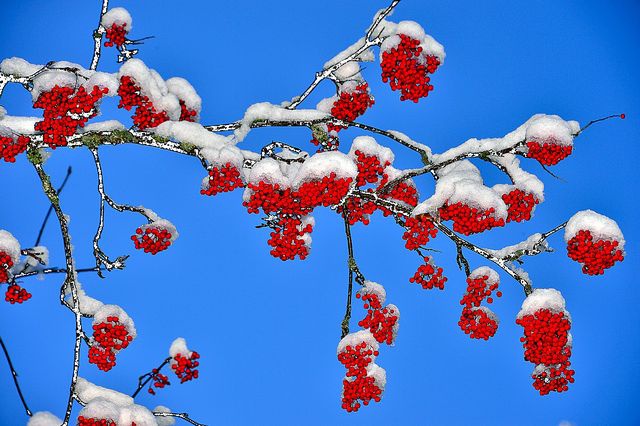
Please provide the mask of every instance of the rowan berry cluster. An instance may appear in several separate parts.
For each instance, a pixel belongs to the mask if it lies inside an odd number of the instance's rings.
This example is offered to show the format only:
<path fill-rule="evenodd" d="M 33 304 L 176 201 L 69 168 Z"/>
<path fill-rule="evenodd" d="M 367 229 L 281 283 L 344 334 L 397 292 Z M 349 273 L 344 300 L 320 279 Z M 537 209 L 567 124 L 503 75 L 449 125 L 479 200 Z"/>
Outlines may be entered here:
<path fill-rule="evenodd" d="M 589 230 L 580 230 L 575 236 L 568 241 L 567 246 L 568 254 L 569 258 L 582 264 L 582 272 L 588 275 L 600 275 L 604 274 L 604 270 L 613 266 L 615 262 L 624 260 L 624 255 L 622 250 L 618 249 L 619 242 L 614 240 L 595 239 Z"/>
<path fill-rule="evenodd" d="M 8 282 L 9 278 L 9 272 L 14 265 L 12 257 L 8 254 L 0 250 L 0 283 Z"/>
<path fill-rule="evenodd" d="M 118 316 L 109 316 L 102 322 L 93 325 L 93 330 L 92 344 L 88 354 L 90 363 L 96 364 L 99 369 L 106 372 L 110 370 L 116 363 L 116 354 L 121 350 L 126 348 L 133 339 L 125 325 L 121 324 Z"/>
<path fill-rule="evenodd" d="M 167 229 L 150 226 L 145 227 L 136 228 L 136 234 L 131 236 L 131 239 L 134 243 L 136 249 L 141 249 L 146 253 L 150 253 L 154 255 L 168 248 L 172 242 L 172 234 Z"/>
<path fill-rule="evenodd" d="M 535 159 L 545 166 L 555 165 L 572 153 L 573 145 L 562 145 L 555 142 L 555 139 L 551 138 L 541 143 L 538 141 L 527 141 L 527 150 L 526 157 Z"/>
<path fill-rule="evenodd" d="M 407 217 L 404 226 L 406 230 L 401 238 L 406 241 L 405 246 L 408 250 L 414 250 L 426 244 L 431 239 L 436 237 L 437 233 L 437 229 L 430 216 L 425 214 L 423 214 L 416 217 Z"/>
<path fill-rule="evenodd" d="M 229 192 L 244 186 L 244 184 L 241 178 L 240 172 L 237 167 L 230 163 L 223 164 L 224 165 L 212 167 L 209 171 L 208 181 L 205 181 L 205 185 L 200 191 L 202 195 L 207 195 L 212 196 L 222 192 Z"/>
<path fill-rule="evenodd" d="M 489 309 L 480 305 L 485 299 L 489 304 L 493 303 L 492 292 L 498 288 L 499 282 L 496 277 L 488 271 L 481 269 L 472 272 L 467 279 L 467 289 L 460 302 L 463 308 L 458 324 L 462 331 L 469 335 L 470 338 L 487 340 L 495 335 L 498 327 L 498 320 L 494 313 Z M 501 297 L 502 293 L 497 291 L 496 296 Z"/>
<path fill-rule="evenodd" d="M 461 202 L 451 204 L 446 203 L 438 210 L 441 218 L 446 221 L 453 220 L 453 230 L 464 235 L 469 235 L 482 232 L 491 228 L 504 226 L 505 222 L 503 218 L 496 218 L 494 214 L 496 210 L 492 207 L 487 210 L 473 208 Z"/>
<path fill-rule="evenodd" d="M 532 314 L 524 315 L 515 321 L 524 328 L 524 337 L 519 338 L 525 350 L 524 359 L 536 365 L 532 378 L 534 379 L 533 386 L 541 395 L 545 395 L 552 391 L 561 392 L 568 390 L 568 384 L 574 382 L 574 370 L 570 369 L 571 344 L 569 331 L 571 327 L 570 319 L 563 311 L 557 312 L 543 308 L 536 311 Z"/>
<path fill-rule="evenodd" d="M 424 55 L 422 47 L 420 47 L 420 41 L 412 38 L 404 34 L 399 34 L 400 42 L 397 46 L 392 48 L 387 51 L 382 52 L 381 69 L 382 67 L 382 82 L 389 83 L 392 90 L 400 90 L 401 94 L 400 101 L 411 100 L 417 103 L 420 98 L 428 96 L 429 92 L 433 90 L 428 74 L 434 73 L 440 64 L 439 59 L 431 55 Z"/>
<path fill-rule="evenodd" d="M 195 122 L 197 117 L 198 113 L 196 110 L 190 109 L 187 107 L 185 101 L 179 99 L 179 103 L 181 110 L 179 121 L 182 121 Z"/>
<path fill-rule="evenodd" d="M 361 406 L 360 401 L 365 405 L 368 405 L 370 401 L 380 402 L 383 390 L 376 381 L 375 377 L 368 374 L 371 365 L 376 365 L 372 362 L 378 354 L 377 348 L 370 345 L 365 342 L 361 342 L 353 346 L 349 345 L 344 348 L 338 355 L 339 362 L 343 364 L 347 370 L 343 381 L 342 408 L 349 412 L 357 412 Z"/>
<path fill-rule="evenodd" d="M 118 94 L 120 97 L 118 108 L 123 108 L 129 111 L 134 107 L 136 107 L 135 113 L 132 117 L 134 125 L 141 130 L 156 127 L 162 123 L 170 119 L 165 111 L 158 112 L 153 103 L 147 96 L 142 95 L 141 89 L 132 77 L 124 75 L 120 79 L 120 84 L 118 90 Z"/>
<path fill-rule="evenodd" d="M 432 257 L 426 256 L 424 259 L 424 264 L 420 265 L 417 271 L 409 280 L 412 283 L 416 283 L 422 286 L 423 289 L 433 289 L 434 287 L 443 290 L 447 279 L 443 274 L 443 269 L 435 265 Z"/>
<path fill-rule="evenodd" d="M 356 298 L 361 299 L 364 304 L 363 308 L 367 310 L 367 315 L 362 320 L 358 322 L 359 326 L 370 331 L 376 340 L 380 343 L 392 344 L 397 333 L 399 316 L 399 311 L 395 305 L 382 306 L 382 302 L 377 294 L 373 292 L 357 292 Z"/>
<path fill-rule="evenodd" d="M 129 32 L 126 28 L 126 22 L 119 25 L 117 23 L 113 23 L 110 28 L 106 28 L 105 36 L 107 40 L 104 44 L 105 47 L 111 47 L 115 45 L 119 48 L 125 43 L 126 39 L 126 34 Z"/>
<path fill-rule="evenodd" d="M 347 89 L 341 86 L 339 94 L 332 106 L 330 112 L 332 116 L 340 120 L 351 122 L 366 112 L 375 102 L 369 91 L 368 83 L 363 82 L 352 88 Z M 326 150 L 333 150 L 338 148 L 339 144 L 339 140 L 336 135 L 336 133 L 347 127 L 329 123 L 326 125 L 328 141 L 322 146 Z M 314 136 L 311 141 L 314 145 L 321 145 L 320 141 Z"/>
<path fill-rule="evenodd" d="M 32 296 L 27 290 L 16 284 L 10 284 L 7 289 L 5 293 L 5 301 L 11 304 L 15 304 L 16 303 L 20 304 L 26 301 L 32 297 Z"/>
<path fill-rule="evenodd" d="M 105 419 L 87 418 L 83 416 L 79 416 L 77 420 L 78 421 L 77 425 L 80 426 L 117 426 L 116 422 L 110 419 Z"/>
<path fill-rule="evenodd" d="M 527 221 L 531 219 L 533 210 L 539 201 L 533 194 L 527 193 L 519 189 L 515 189 L 510 192 L 502 195 L 502 200 L 506 203 L 508 215 L 506 221 L 509 222 L 515 221 L 516 222 Z"/>
<path fill-rule="evenodd" d="M 6 162 L 11 163 L 15 162 L 15 157 L 23 152 L 27 149 L 27 146 L 30 141 L 29 137 L 20 135 L 19 137 L 5 136 L 0 135 L 0 159 L 2 159 Z"/>
<path fill-rule="evenodd" d="M 167 376 L 160 373 L 158 369 L 154 368 L 151 372 L 151 380 L 152 384 L 150 384 L 147 390 L 149 394 L 155 395 L 156 393 L 153 387 L 161 389 L 166 386 L 170 385 L 170 383 Z"/>
<path fill-rule="evenodd" d="M 352 178 L 337 178 L 336 174 L 332 172 L 329 176 L 325 176 L 320 180 L 316 180 L 305 182 L 296 191 L 289 188 L 281 188 L 279 184 L 266 183 L 261 181 L 256 184 L 250 183 L 246 186 L 252 191 L 248 201 L 243 202 L 249 213 L 258 213 L 260 209 L 266 214 L 276 218 L 268 224 L 273 228 L 268 243 L 273 248 L 270 254 L 282 260 L 292 260 L 297 256 L 303 261 L 308 254 L 308 247 L 304 236 L 312 232 L 312 224 L 305 220 L 305 216 L 309 215 L 315 207 L 337 205 L 347 193 L 352 182 Z"/>
<path fill-rule="evenodd" d="M 32 107 L 43 109 L 43 120 L 35 123 L 34 129 L 43 132 L 43 142 L 53 149 L 59 146 L 66 146 L 68 137 L 74 135 L 78 127 L 84 127 L 87 121 L 98 114 L 96 105 L 109 90 L 95 85 L 89 94 L 83 86 L 76 88 L 55 86 L 49 90 L 41 93 Z"/>
<path fill-rule="evenodd" d="M 193 350 L 188 358 L 182 354 L 178 353 L 174 356 L 171 362 L 171 367 L 176 375 L 181 381 L 181 383 L 194 379 L 198 378 L 199 373 L 196 368 L 199 364 L 199 361 L 196 360 L 200 358 L 198 353 Z"/>

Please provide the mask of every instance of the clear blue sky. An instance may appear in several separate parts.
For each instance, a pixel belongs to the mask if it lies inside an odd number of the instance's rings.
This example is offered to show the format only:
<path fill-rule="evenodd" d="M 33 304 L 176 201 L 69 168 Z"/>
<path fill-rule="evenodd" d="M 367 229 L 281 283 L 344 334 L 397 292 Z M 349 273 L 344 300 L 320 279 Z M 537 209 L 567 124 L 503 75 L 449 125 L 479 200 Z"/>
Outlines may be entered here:
<path fill-rule="evenodd" d="M 104 247 L 111 255 L 132 254 L 126 271 L 111 273 L 105 281 L 85 274 L 80 278 L 89 294 L 122 306 L 135 320 L 140 337 L 118 356 L 118 365 L 107 375 L 85 362 L 80 374 L 95 382 L 130 394 L 138 376 L 163 360 L 174 337 L 183 336 L 202 356 L 201 379 L 180 386 L 176 383 L 153 397 L 143 394 L 137 401 L 151 408 L 160 403 L 211 425 L 556 425 L 565 420 L 578 426 L 640 424 L 638 401 L 640 374 L 638 259 L 637 145 L 640 135 L 639 31 L 640 5 L 635 1 L 402 1 L 393 18 L 417 20 L 446 47 L 447 60 L 432 80 L 436 91 L 417 105 L 404 103 L 380 81 L 378 64 L 368 64 L 365 72 L 377 103 L 361 120 L 377 127 L 399 129 L 439 152 L 470 137 L 502 136 L 537 112 L 554 114 L 583 123 L 608 114 L 626 112 L 629 119 L 605 122 L 579 137 L 573 155 L 553 169 L 561 181 L 546 175 L 534 161 L 525 164 L 546 183 L 546 199 L 530 223 L 513 225 L 472 239 L 495 248 L 520 241 L 531 233 L 549 229 L 588 207 L 617 220 L 628 241 L 626 260 L 600 277 L 586 277 L 567 256 L 560 234 L 550 240 L 557 252 L 525 260 L 536 287 L 555 287 L 563 293 L 573 320 L 575 382 L 568 392 L 540 397 L 531 385 L 532 365 L 524 361 L 515 317 L 524 296 L 520 286 L 501 273 L 504 296 L 493 305 L 502 323 L 491 341 L 471 341 L 457 326 L 465 275 L 456 269 L 453 246 L 442 237 L 435 240 L 436 258 L 450 279 L 444 292 L 424 290 L 407 282 L 419 264 L 418 256 L 404 250 L 399 227 L 378 215 L 369 227 L 354 227 L 355 254 L 365 275 L 387 287 L 388 301 L 399 306 L 402 316 L 396 347 L 383 347 L 377 363 L 387 370 L 388 385 L 382 402 L 350 415 L 340 409 L 340 388 L 344 370 L 335 357 L 346 293 L 346 248 L 340 218 L 330 211 L 317 211 L 312 253 L 308 260 L 282 263 L 268 255 L 267 230 L 254 228 L 259 219 L 242 208 L 240 191 L 207 199 L 198 193 L 203 170 L 196 160 L 132 146 L 101 149 L 109 193 L 119 201 L 145 205 L 174 222 L 182 234 L 173 248 L 154 257 L 133 250 L 129 236 L 139 223 L 137 216 L 108 213 Z M 269 1 L 206 2 L 201 1 L 112 2 L 128 8 L 134 17 L 132 37 L 156 36 L 143 46 L 139 57 L 166 77 L 177 76 L 188 78 L 203 98 L 202 122 L 219 124 L 240 118 L 248 105 L 259 101 L 281 102 L 301 92 L 326 60 L 361 36 L 374 13 L 387 1 L 334 2 Z M 0 334 L 8 344 L 31 408 L 63 414 L 72 364 L 73 318 L 57 301 L 61 276 L 23 282 L 34 297 L 22 306 L 0 305 Z M 63 59 L 88 65 L 100 1 L 23 1 L 3 4 L 0 31 L 0 57 L 21 56 L 34 63 Z M 98 202 L 93 165 L 87 149 L 57 150 L 45 167 L 58 183 L 69 164 L 75 171 L 62 197 L 62 206 L 69 214 L 78 267 L 91 266 L 90 240 L 96 226 Z M 27 246 L 33 242 L 47 205 L 31 168 L 23 157 L 14 165 L 0 164 L 0 228 L 8 229 Z M 0 360 L 0 424 L 19 425 L 26 421 L 4 360 Z M 275 139 L 311 150 L 308 131 L 296 129 L 254 130 L 243 144 L 254 150 Z M 27 93 L 12 85 L 0 101 L 11 114 L 33 114 Z M 62 265 L 61 243 L 55 220 L 43 235 L 54 265 Z M 400 168 L 419 165 L 414 154 L 393 145 Z M 113 50 L 105 51 L 101 69 L 116 71 Z M 323 84 L 307 105 L 312 106 L 333 89 Z M 502 177 L 482 165 L 487 183 L 497 183 Z M 128 118 L 111 103 L 103 117 Z M 485 265 L 480 258 L 469 256 L 473 267 Z M 345 130 L 343 141 L 361 133 Z M 433 185 L 426 180 L 420 183 L 426 194 Z"/>

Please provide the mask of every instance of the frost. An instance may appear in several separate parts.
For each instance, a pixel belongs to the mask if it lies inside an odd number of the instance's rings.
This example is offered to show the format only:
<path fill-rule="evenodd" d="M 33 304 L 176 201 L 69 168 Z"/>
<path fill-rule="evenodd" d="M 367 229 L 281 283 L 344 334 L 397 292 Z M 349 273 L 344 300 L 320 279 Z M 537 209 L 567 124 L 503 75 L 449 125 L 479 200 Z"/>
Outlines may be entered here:
<path fill-rule="evenodd" d="M 32 417 L 31 416 L 26 426 L 58 426 L 64 422 L 56 416 L 49 412 L 45 411 L 43 412 L 38 412 L 34 413 Z"/>
<path fill-rule="evenodd" d="M 549 288 L 547 289 L 535 289 L 524 301 L 517 317 L 519 319 L 526 315 L 532 315 L 537 311 L 543 309 L 547 309 L 554 313 L 564 313 L 566 317 L 570 320 L 569 314 L 566 310 L 565 301 L 560 292 L 555 289 Z"/>
<path fill-rule="evenodd" d="M 18 263 L 20 258 L 21 252 L 20 244 L 16 238 L 9 232 L 5 230 L 0 230 L 0 252 L 6 253 L 11 259 L 14 264 Z"/>
<path fill-rule="evenodd" d="M 118 26 L 123 26 L 121 25 L 126 24 L 125 29 L 128 33 L 132 28 L 132 20 L 131 16 L 128 11 L 124 8 L 120 7 L 116 7 L 107 11 L 102 17 L 101 21 L 101 25 L 106 29 L 110 28 L 114 23 Z"/>
<path fill-rule="evenodd" d="M 625 243 L 624 237 L 617 223 L 612 219 L 591 210 L 583 210 L 573 215 L 566 225 L 564 237 L 566 243 L 578 234 L 579 230 L 588 230 L 595 240 L 614 240 L 619 242 L 618 248 L 623 251 Z"/>

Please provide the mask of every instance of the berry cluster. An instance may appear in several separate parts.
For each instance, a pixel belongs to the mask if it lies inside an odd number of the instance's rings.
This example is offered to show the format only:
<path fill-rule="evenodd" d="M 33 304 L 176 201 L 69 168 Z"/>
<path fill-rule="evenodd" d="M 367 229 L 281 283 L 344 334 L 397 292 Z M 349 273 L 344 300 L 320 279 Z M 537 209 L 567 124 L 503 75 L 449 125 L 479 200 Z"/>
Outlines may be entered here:
<path fill-rule="evenodd" d="M 118 90 L 118 94 L 121 98 L 119 103 L 118 108 L 123 108 L 129 111 L 134 107 L 136 107 L 135 113 L 132 117 L 135 126 L 142 130 L 155 127 L 170 119 L 165 111 L 158 112 L 153 103 L 147 96 L 142 95 L 140 88 L 132 77 L 126 75 L 121 77 Z"/>
<path fill-rule="evenodd" d="M 150 384 L 148 388 L 148 393 L 153 395 L 157 394 L 153 388 L 153 387 L 162 389 L 166 386 L 170 385 L 170 383 L 167 376 L 160 373 L 158 369 L 154 368 L 151 372 L 151 379 L 153 386 Z"/>
<path fill-rule="evenodd" d="M 151 226 L 141 227 L 136 229 L 136 235 L 132 235 L 131 239 L 134 243 L 136 249 L 142 249 L 146 253 L 150 253 L 154 255 L 161 251 L 165 250 L 172 244 L 172 234 L 167 230 L 163 228 L 158 228 Z"/>
<path fill-rule="evenodd" d="M 123 22 L 120 26 L 116 23 L 113 23 L 110 28 L 106 28 L 105 36 L 107 40 L 104 44 L 105 47 L 111 47 L 115 45 L 119 48 L 125 43 L 128 30 L 125 28 L 127 24 Z"/>
<path fill-rule="evenodd" d="M 567 246 L 568 254 L 569 258 L 582 264 L 582 272 L 588 275 L 599 275 L 603 274 L 605 269 L 612 267 L 616 261 L 622 261 L 624 258 L 623 251 L 618 249 L 619 241 L 611 240 L 594 239 L 590 231 L 586 230 L 580 230 L 575 236 L 568 241 Z"/>
<path fill-rule="evenodd" d="M 221 166 L 216 166 L 210 169 L 209 172 L 208 180 L 200 191 L 202 195 L 207 195 L 212 196 L 222 192 L 230 192 L 237 188 L 243 187 L 244 185 L 241 178 L 240 171 L 235 166 L 230 163 L 227 163 Z"/>
<path fill-rule="evenodd" d="M 375 377 L 368 374 L 370 366 L 374 366 L 373 361 L 378 354 L 377 348 L 370 346 L 365 342 L 361 342 L 356 345 L 347 345 L 338 355 L 339 362 L 343 364 L 347 370 L 345 379 L 343 379 L 342 408 L 349 412 L 356 412 L 361 407 L 360 400 L 364 405 L 368 405 L 370 401 L 380 402 L 383 389 L 376 381 Z"/>
<path fill-rule="evenodd" d="M 372 106 L 375 102 L 373 98 L 369 93 L 368 83 L 364 82 L 359 84 L 352 90 L 341 90 L 330 111 L 331 115 L 337 119 L 350 122 L 364 114 L 366 110 Z M 314 145 L 323 145 L 324 150 L 334 150 L 338 148 L 339 144 L 339 140 L 335 134 L 346 127 L 330 123 L 326 125 L 327 135 L 327 141 L 323 144 L 314 136 L 311 141 Z"/>
<path fill-rule="evenodd" d="M 186 105 L 185 101 L 179 99 L 179 103 L 181 110 L 179 121 L 182 121 L 195 122 L 198 114 L 199 113 L 195 110 L 189 109 Z"/>
<path fill-rule="evenodd" d="M 568 384 L 574 382 L 573 376 L 575 372 L 569 368 L 571 364 L 570 360 L 571 352 L 570 335 L 569 331 L 571 327 L 570 318 L 563 312 L 554 312 L 548 309 L 538 309 L 535 313 L 522 316 L 515 321 L 524 328 L 524 337 L 519 338 L 525 350 L 524 359 L 537 365 L 532 376 L 534 380 L 533 386 L 541 395 L 545 395 L 552 391 L 561 392 L 568 390 Z"/>
<path fill-rule="evenodd" d="M 424 264 L 420 265 L 414 276 L 408 280 L 412 283 L 416 283 L 422 286 L 423 289 L 432 289 L 435 287 L 443 291 L 447 278 L 443 276 L 443 269 L 435 265 L 432 257 L 426 256 L 428 257 L 424 257 Z"/>
<path fill-rule="evenodd" d="M 551 138 L 541 144 L 539 141 L 527 141 L 527 150 L 526 157 L 535 159 L 545 166 L 555 165 L 572 153 L 573 145 L 563 145 L 555 143 L 555 139 Z"/>
<path fill-rule="evenodd" d="M 188 357 L 178 353 L 174 356 L 171 364 L 171 368 L 175 371 L 174 372 L 181 381 L 181 383 L 192 380 L 193 379 L 198 378 L 199 373 L 196 368 L 199 364 L 199 361 L 196 360 L 200 358 L 199 353 L 192 351 L 190 356 Z"/>
<path fill-rule="evenodd" d="M 505 222 L 502 218 L 496 219 L 494 216 L 495 210 L 493 207 L 485 210 L 474 208 L 460 202 L 452 204 L 445 203 L 439 210 L 440 217 L 444 220 L 453 220 L 453 230 L 464 235 L 469 235 L 482 232 L 489 229 L 496 227 L 504 226 Z"/>
<path fill-rule="evenodd" d="M 260 209 L 266 214 L 276 218 L 268 224 L 273 228 L 268 243 L 272 247 L 271 254 L 282 260 L 292 260 L 297 256 L 303 261 L 308 254 L 308 248 L 304 236 L 312 232 L 312 225 L 304 220 L 304 216 L 309 215 L 315 207 L 322 206 L 326 207 L 338 204 L 347 193 L 352 182 L 352 178 L 337 178 L 336 174 L 332 172 L 329 176 L 325 176 L 320 180 L 315 180 L 303 183 L 296 191 L 289 188 L 282 188 L 277 184 L 270 184 L 261 181 L 257 184 L 248 184 L 251 194 L 248 201 L 243 202 L 249 213 L 258 213 Z"/>
<path fill-rule="evenodd" d="M 67 137 L 74 135 L 78 127 L 83 127 L 89 119 L 97 115 L 96 105 L 104 95 L 108 93 L 108 89 L 94 86 L 89 94 L 83 86 L 76 89 L 69 87 L 61 87 L 56 85 L 49 91 L 42 92 L 32 107 L 43 109 L 43 120 L 35 123 L 34 129 L 43 132 L 43 142 L 53 149 L 59 146 L 67 146 Z"/>
<path fill-rule="evenodd" d="M 539 200 L 532 194 L 527 193 L 519 189 L 515 189 L 510 192 L 502 195 L 502 200 L 506 203 L 508 213 L 507 222 L 515 221 L 516 222 L 527 221 L 531 219 L 532 212 Z"/>
<path fill-rule="evenodd" d="M 435 56 L 429 55 L 423 55 L 423 49 L 419 46 L 420 41 L 400 33 L 400 43 L 396 46 L 382 53 L 381 67 L 382 69 L 382 82 L 389 83 L 392 90 L 400 90 L 401 94 L 400 101 L 411 100 L 417 103 L 420 98 L 428 96 L 429 92 L 433 90 L 428 74 L 433 74 L 441 63 Z"/>
<path fill-rule="evenodd" d="M 355 161 L 358 171 L 356 182 L 357 187 L 362 187 L 368 184 L 376 184 L 384 174 L 385 169 L 392 164 L 387 160 L 383 165 L 377 156 L 373 155 L 368 155 L 359 150 L 355 150 Z"/>
<path fill-rule="evenodd" d="M 108 316 L 105 321 L 97 324 L 93 324 L 93 331 L 92 344 L 88 354 L 90 363 L 96 364 L 99 369 L 106 372 L 110 370 L 116 363 L 116 354 L 121 350 L 126 348 L 133 339 L 126 327 L 120 322 L 118 316 Z"/>
<path fill-rule="evenodd" d="M 33 296 L 23 288 L 16 284 L 12 284 L 8 286 L 5 295 L 5 300 L 11 304 L 15 304 L 16 303 L 20 304 L 24 302 Z"/>
<path fill-rule="evenodd" d="M 406 229 L 402 237 L 406 241 L 405 246 L 408 250 L 414 250 L 426 244 L 431 238 L 435 238 L 437 234 L 437 229 L 430 216 L 425 214 L 414 217 L 407 217 L 404 226 Z"/>
<path fill-rule="evenodd" d="M 77 426 L 117 426 L 116 422 L 110 419 L 105 419 L 87 418 L 83 416 L 79 416 L 77 419 Z"/>
<path fill-rule="evenodd" d="M 0 283 L 8 282 L 9 278 L 9 272 L 14 265 L 12 257 L 8 254 L 0 250 Z"/>
<path fill-rule="evenodd" d="M 498 288 L 499 282 L 495 279 L 490 279 L 490 275 L 480 275 L 485 271 L 480 271 L 476 270 L 470 274 L 467 280 L 467 289 L 460 302 L 463 308 L 458 325 L 464 333 L 469 335 L 470 338 L 487 340 L 495 335 L 498 327 L 498 320 L 494 313 L 489 309 L 479 305 L 486 299 L 487 303 L 491 304 L 493 300 L 491 296 L 492 292 Z M 496 296 L 501 297 L 502 293 L 497 291 Z"/>
<path fill-rule="evenodd" d="M 362 320 L 358 322 L 359 326 L 370 331 L 376 340 L 380 343 L 386 342 L 388 345 L 392 344 L 396 336 L 398 328 L 399 313 L 397 307 L 393 305 L 382 306 L 382 302 L 379 298 L 379 295 L 374 292 L 358 292 L 355 297 L 363 300 L 364 304 L 364 309 L 367 309 L 367 315 Z"/>
<path fill-rule="evenodd" d="M 12 163 L 15 162 L 15 157 L 25 151 L 30 140 L 28 136 L 18 136 L 17 138 L 8 136 L 0 136 L 0 159 L 2 159 L 6 162 Z"/>

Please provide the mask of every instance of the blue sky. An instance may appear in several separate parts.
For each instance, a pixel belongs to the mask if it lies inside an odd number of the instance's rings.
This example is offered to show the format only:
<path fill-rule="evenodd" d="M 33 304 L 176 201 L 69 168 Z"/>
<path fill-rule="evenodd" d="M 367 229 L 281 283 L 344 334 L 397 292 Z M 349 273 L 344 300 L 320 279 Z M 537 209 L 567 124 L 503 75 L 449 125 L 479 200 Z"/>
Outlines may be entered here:
<path fill-rule="evenodd" d="M 544 173 L 536 162 L 524 166 L 543 178 L 547 196 L 530 223 L 516 224 L 472 239 L 493 249 L 517 242 L 534 232 L 550 229 L 580 210 L 590 208 L 617 220 L 627 239 L 627 259 L 600 277 L 586 277 L 568 257 L 560 234 L 550 240 L 558 252 L 527 259 L 525 265 L 537 287 L 555 287 L 563 293 L 573 320 L 575 382 L 568 392 L 540 397 L 531 386 L 531 365 L 522 359 L 521 328 L 513 322 L 524 297 L 520 286 L 501 273 L 503 296 L 492 307 L 502 320 L 497 335 L 488 342 L 470 340 L 457 326 L 465 275 L 456 269 L 453 245 L 440 236 L 432 246 L 449 279 L 445 291 L 425 291 L 407 281 L 419 265 L 419 257 L 403 249 L 402 232 L 391 220 L 376 216 L 369 227 L 353 227 L 355 254 L 366 277 L 386 286 L 389 301 L 403 312 L 396 346 L 383 348 L 377 363 L 387 370 L 388 385 L 382 402 L 348 415 L 340 409 L 340 387 L 344 370 L 335 357 L 346 292 L 346 247 L 340 218 L 329 210 L 317 211 L 311 256 L 306 261 L 282 262 L 268 255 L 267 230 L 254 228 L 259 219 L 241 207 L 241 191 L 210 198 L 198 194 L 203 171 L 197 160 L 133 146 L 101 149 L 108 192 L 118 201 L 148 206 L 177 225 L 181 236 L 168 251 L 153 257 L 133 250 L 129 236 L 140 223 L 137 216 L 108 213 L 104 247 L 111 255 L 131 254 L 126 271 L 111 273 L 106 280 L 85 274 L 80 279 L 88 292 L 104 301 L 121 305 L 136 322 L 139 338 L 118 356 L 118 365 L 107 375 L 85 362 L 80 374 L 97 383 L 131 394 L 138 376 L 163 360 L 174 337 L 183 336 L 202 356 L 201 379 L 182 385 L 174 384 L 154 397 L 143 395 L 136 400 L 151 408 L 160 403 L 211 425 L 337 424 L 342 425 L 557 425 L 564 420 L 576 425 L 639 425 L 640 349 L 637 307 L 638 242 L 635 152 L 640 135 L 640 84 L 637 80 L 640 6 L 634 1 L 459 2 L 403 0 L 392 19 L 414 19 L 445 46 L 448 59 L 433 77 L 434 92 L 418 104 L 404 103 L 380 81 L 378 64 L 368 64 L 365 73 L 377 103 L 360 121 L 379 127 L 400 130 L 440 152 L 471 137 L 502 136 L 539 111 L 582 122 L 625 111 L 628 120 L 612 120 L 591 128 L 577 139 L 574 154 L 553 169 L 560 181 Z M 203 98 L 202 122 L 209 124 L 238 120 L 248 105 L 263 101 L 278 103 L 302 92 L 325 61 L 362 35 L 375 12 L 387 2 L 251 1 L 229 2 L 112 2 L 130 9 L 134 20 L 132 37 L 156 36 L 144 45 L 139 57 L 166 77 L 187 77 Z M 0 334 L 10 348 L 30 408 L 63 414 L 72 363 L 73 318 L 57 299 L 61 276 L 23 282 L 34 297 L 22 306 L 0 305 Z M 89 65 L 92 33 L 98 18 L 99 1 L 24 1 L 4 4 L 0 38 L 0 57 L 20 56 L 36 64 L 62 59 Z M 62 198 L 62 206 L 71 216 L 71 229 L 78 266 L 91 266 L 90 241 L 96 226 L 98 201 L 94 168 L 87 149 L 57 150 L 45 167 L 58 183 L 69 165 L 75 170 Z M 15 165 L 0 164 L 0 228 L 10 230 L 26 247 L 34 240 L 47 206 L 32 169 L 23 157 Z M 27 422 L 5 363 L 0 360 L 0 424 L 17 425 Z M 254 130 L 242 145 L 256 150 L 275 138 L 311 151 L 308 131 L 298 129 Z M 28 93 L 11 85 L 0 102 L 12 115 L 33 114 Z M 52 265 L 62 265 L 61 241 L 53 220 L 42 240 L 52 251 Z M 395 150 L 399 168 L 419 165 L 413 153 L 378 139 Z M 331 84 L 322 84 L 305 105 L 311 106 L 332 92 Z M 106 50 L 99 68 L 115 72 L 115 53 Z M 480 164 L 488 185 L 504 179 L 494 171 Z M 128 120 L 111 102 L 103 116 Z M 343 146 L 360 131 L 344 131 Z M 482 259 L 469 255 L 472 267 L 484 266 Z M 433 183 L 420 180 L 425 195 Z"/>

